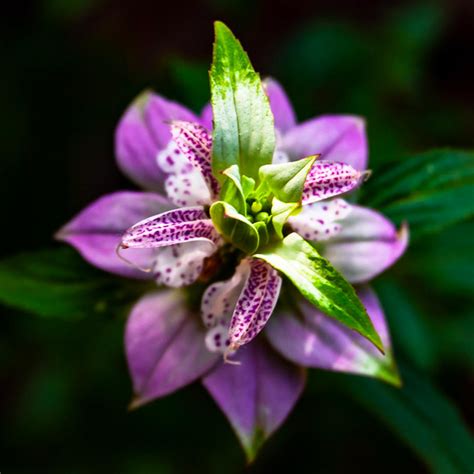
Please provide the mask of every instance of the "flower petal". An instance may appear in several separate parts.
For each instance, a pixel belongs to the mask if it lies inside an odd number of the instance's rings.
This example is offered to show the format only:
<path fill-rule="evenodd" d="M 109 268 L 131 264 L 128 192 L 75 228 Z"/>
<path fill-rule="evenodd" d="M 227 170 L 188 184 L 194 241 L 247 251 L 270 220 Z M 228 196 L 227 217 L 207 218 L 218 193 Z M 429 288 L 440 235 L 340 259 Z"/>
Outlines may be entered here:
<path fill-rule="evenodd" d="M 219 193 L 219 185 L 212 173 L 211 164 L 212 137 L 209 133 L 206 128 L 197 123 L 181 121 L 174 121 L 171 125 L 171 131 L 173 139 L 180 151 L 187 159 L 202 175 L 211 193 L 212 198 L 216 198 Z"/>
<path fill-rule="evenodd" d="M 302 369 L 291 364 L 273 351 L 263 340 L 259 339 L 247 345 L 239 351 L 241 365 L 222 364 L 203 379 L 204 385 L 229 420 L 239 439 L 245 451 L 249 462 L 253 460 L 266 439 L 281 425 L 296 403 L 304 387 L 305 375 Z"/>
<path fill-rule="evenodd" d="M 408 243 L 408 230 L 404 225 L 398 233 L 392 223 L 379 213 L 364 207 L 356 206 L 351 206 L 351 212 L 348 217 L 340 222 L 342 229 L 336 236 L 325 243 L 322 253 L 351 283 L 362 283 L 370 280 L 390 266 L 404 253 Z"/>
<path fill-rule="evenodd" d="M 333 199 L 331 200 L 313 203 L 303 207 L 299 214 L 288 219 L 288 223 L 292 226 L 293 230 L 307 240 L 316 241 L 321 241 L 326 240 L 338 234 L 342 228 L 340 221 L 346 217 L 351 211 L 351 205 L 342 199 Z"/>
<path fill-rule="evenodd" d="M 282 86 L 275 80 L 271 78 L 267 78 L 264 82 L 264 87 L 270 102 L 271 109 L 274 117 L 275 128 L 284 133 L 296 125 L 296 116 L 290 101 L 287 96 Z"/>
<path fill-rule="evenodd" d="M 306 301 L 301 299 L 298 304 L 299 314 L 289 308 L 275 315 L 267 326 L 265 333 L 271 344 L 286 358 L 293 362 L 304 366 L 360 374 L 379 378 L 396 385 L 399 383 L 397 371 L 392 357 L 390 339 L 384 314 L 376 295 L 368 286 L 357 288 L 357 293 L 364 305 L 380 337 L 387 352 L 385 356 L 368 341 L 357 333 L 351 330 L 319 311 Z"/>
<path fill-rule="evenodd" d="M 297 159 L 316 154 L 321 154 L 323 160 L 343 162 L 350 165 L 358 170 L 365 170 L 367 165 L 368 146 L 365 131 L 365 124 L 362 118 L 351 116 L 335 116 L 328 115 L 309 120 L 292 128 L 283 136 L 282 148 L 289 153 L 292 159 Z"/>
<path fill-rule="evenodd" d="M 229 338 L 232 350 L 250 342 L 263 328 L 270 317 L 277 302 L 280 291 L 282 281 L 277 271 L 264 261 L 257 259 L 249 259 L 250 273 L 239 297 L 231 319 L 229 331 Z"/>
<path fill-rule="evenodd" d="M 167 176 L 165 183 L 165 189 L 170 201 L 178 206 L 201 205 L 206 205 L 211 203 L 211 194 L 203 175 L 189 160 L 182 152 L 174 140 L 171 140 L 166 148 L 158 153 L 157 158 L 157 163 L 161 170 L 165 172 Z"/>
<path fill-rule="evenodd" d="M 189 285 L 195 282 L 202 272 L 204 264 L 204 260 L 209 257 L 217 250 L 213 243 L 205 241 L 195 241 L 159 248 L 157 251 L 155 264 L 153 270 L 155 279 L 157 283 L 176 288 Z"/>
<path fill-rule="evenodd" d="M 200 120 L 203 126 L 208 130 L 213 130 L 213 118 L 212 105 L 208 102 L 203 108 L 201 112 L 201 120 Z"/>
<path fill-rule="evenodd" d="M 57 233 L 56 238 L 68 243 L 77 249 L 85 259 L 93 265 L 107 271 L 128 277 L 137 278 L 150 278 L 151 276 L 124 262 L 116 256 L 116 249 L 125 230 L 136 222 L 149 216 L 169 209 L 169 203 L 163 198 L 153 193 L 131 192 L 117 192 L 102 197 L 83 210 Z M 153 263 L 154 255 L 152 250 L 140 251 L 132 251 L 127 255 L 137 266 L 148 267 Z"/>
<path fill-rule="evenodd" d="M 359 185 L 362 174 L 351 166 L 340 162 L 316 161 L 313 165 L 306 178 L 304 185 L 302 199 L 302 204 L 305 205 L 335 196 L 349 192 Z"/>
<path fill-rule="evenodd" d="M 131 104 L 122 117 L 116 130 L 115 141 L 116 158 L 120 169 L 135 183 L 145 188 L 159 192 L 163 192 L 164 174 L 156 164 L 156 157 L 159 151 L 165 148 L 171 139 L 168 122 L 172 120 L 181 120 L 194 121 L 198 120 L 194 114 L 187 109 L 176 103 L 148 91 L 143 93 Z"/>
<path fill-rule="evenodd" d="M 127 230 L 122 237 L 122 248 L 157 248 L 182 243 L 196 241 L 206 241 L 218 245 L 221 241 L 221 237 L 215 229 L 211 220 L 207 216 L 202 207 L 190 207 L 186 208 L 177 209 L 153 216 L 139 222 Z"/>
<path fill-rule="evenodd" d="M 204 345 L 204 328 L 198 316 L 189 312 L 186 307 L 183 295 L 179 291 L 167 290 L 160 292 L 156 292 L 142 297 L 132 309 L 125 331 L 125 346 L 129 369 L 132 378 L 135 397 L 130 407 L 134 408 L 155 398 L 167 395 L 194 381 L 208 371 L 218 361 L 218 356 L 209 352 Z"/>

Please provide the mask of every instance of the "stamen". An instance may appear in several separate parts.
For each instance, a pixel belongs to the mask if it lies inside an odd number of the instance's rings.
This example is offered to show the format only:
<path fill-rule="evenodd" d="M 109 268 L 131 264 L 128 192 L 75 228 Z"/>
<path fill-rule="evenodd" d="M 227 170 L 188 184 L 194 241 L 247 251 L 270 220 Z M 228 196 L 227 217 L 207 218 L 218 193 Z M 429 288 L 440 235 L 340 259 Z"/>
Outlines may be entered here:
<path fill-rule="evenodd" d="M 124 262 L 130 266 L 131 266 L 137 269 L 146 273 L 150 273 L 153 269 L 154 268 L 145 268 L 140 266 L 124 257 L 120 252 L 121 249 L 125 249 L 129 248 L 128 246 L 122 243 L 119 243 L 116 248 L 115 251 L 116 255 Z"/>
<path fill-rule="evenodd" d="M 232 365 L 241 365 L 241 361 L 231 360 L 229 358 L 230 355 L 234 355 L 239 346 L 234 343 L 229 346 L 226 350 L 223 355 L 223 362 Z"/>
<path fill-rule="evenodd" d="M 369 169 L 364 171 L 360 174 L 361 181 L 365 182 L 370 178 L 372 174 L 372 170 Z"/>

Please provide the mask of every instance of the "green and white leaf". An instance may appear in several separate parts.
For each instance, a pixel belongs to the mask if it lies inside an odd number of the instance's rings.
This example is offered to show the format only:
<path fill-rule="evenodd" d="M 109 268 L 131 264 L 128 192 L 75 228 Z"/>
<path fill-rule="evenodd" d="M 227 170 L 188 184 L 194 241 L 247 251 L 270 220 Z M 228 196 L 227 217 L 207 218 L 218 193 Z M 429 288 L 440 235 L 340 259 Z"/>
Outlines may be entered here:
<path fill-rule="evenodd" d="M 227 26 L 220 22 L 216 22 L 213 61 L 210 73 L 211 101 L 213 112 L 213 140 L 212 167 L 214 175 L 222 183 L 224 179 L 221 172 L 233 165 L 239 165 L 240 173 L 259 181 L 258 170 L 262 165 L 271 163 L 275 146 L 274 122 L 268 98 L 265 93 L 259 76 L 253 68 L 247 54 Z"/>
<path fill-rule="evenodd" d="M 261 258 L 288 277 L 305 298 L 327 315 L 335 319 L 349 328 L 355 330 L 374 344 L 377 348 L 383 352 L 383 345 L 364 307 L 357 296 L 353 288 L 335 268 L 325 259 L 308 243 L 296 233 L 292 233 L 283 239 L 268 247 L 262 252 L 255 254 L 255 258 Z"/>

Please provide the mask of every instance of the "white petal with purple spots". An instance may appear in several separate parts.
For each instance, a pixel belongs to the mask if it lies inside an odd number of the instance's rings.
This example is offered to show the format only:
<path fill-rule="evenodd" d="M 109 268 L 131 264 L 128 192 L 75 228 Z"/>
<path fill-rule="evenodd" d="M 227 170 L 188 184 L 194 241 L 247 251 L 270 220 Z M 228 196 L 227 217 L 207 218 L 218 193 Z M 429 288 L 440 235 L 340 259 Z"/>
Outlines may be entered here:
<path fill-rule="evenodd" d="M 288 223 L 292 226 L 293 230 L 307 240 L 316 241 L 326 240 L 338 234 L 342 228 L 340 221 L 346 218 L 351 211 L 351 207 L 347 202 L 342 199 L 332 199 L 334 200 L 324 201 L 313 203 L 303 207 L 302 211 L 297 215 L 289 218 Z"/>
<path fill-rule="evenodd" d="M 217 197 L 219 193 L 219 185 L 212 173 L 211 164 L 212 138 L 206 128 L 199 124 L 191 122 L 179 121 L 174 121 L 171 125 L 171 132 L 174 140 L 179 150 L 193 166 L 196 170 L 200 172 L 206 182 L 212 197 Z"/>
<path fill-rule="evenodd" d="M 362 173 L 356 170 L 349 165 L 339 162 L 316 161 L 309 172 L 305 181 L 302 198 L 302 204 L 305 205 L 309 204 L 351 191 L 353 189 L 359 185 L 361 179 Z"/>

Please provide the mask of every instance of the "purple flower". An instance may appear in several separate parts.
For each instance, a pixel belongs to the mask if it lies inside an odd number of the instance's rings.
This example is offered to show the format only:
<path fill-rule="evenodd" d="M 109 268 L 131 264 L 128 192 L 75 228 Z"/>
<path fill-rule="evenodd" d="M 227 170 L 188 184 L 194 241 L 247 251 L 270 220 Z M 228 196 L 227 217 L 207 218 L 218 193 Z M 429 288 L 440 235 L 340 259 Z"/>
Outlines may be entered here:
<path fill-rule="evenodd" d="M 256 249 L 247 251 L 248 256 L 236 261 L 230 241 L 209 215 L 208 208 L 217 198 L 221 187 L 211 172 L 212 110 L 207 105 L 199 118 L 182 106 L 149 92 L 139 97 L 124 114 L 116 131 L 116 152 L 119 168 L 148 192 L 119 192 L 103 197 L 85 209 L 58 233 L 58 238 L 71 244 L 92 264 L 107 271 L 133 278 L 148 278 L 168 287 L 145 295 L 132 309 L 125 332 L 125 346 L 135 394 L 133 408 L 170 393 L 200 378 L 206 388 L 229 419 L 250 460 L 267 437 L 279 427 L 294 406 L 304 387 L 304 366 L 369 375 L 397 385 L 398 379 L 392 356 L 388 330 L 380 304 L 366 283 L 395 262 L 406 249 L 408 235 L 403 227 L 400 232 L 379 213 L 347 202 L 337 196 L 352 190 L 360 183 L 367 165 L 367 146 L 363 119 L 349 116 L 323 116 L 297 125 L 292 107 L 280 85 L 271 79 L 265 83 L 275 121 L 278 145 L 272 162 L 285 163 L 317 153 L 322 157 L 313 163 L 304 183 L 301 213 L 288 217 L 287 225 L 319 249 L 355 288 L 387 350 L 384 356 L 366 339 L 318 310 L 298 296 L 282 301 L 271 319 L 280 293 L 282 280 L 278 272 L 264 261 L 251 256 Z M 201 297 L 201 313 L 187 303 L 190 292 L 185 287 L 195 282 L 206 283 L 211 280 Z M 252 220 L 265 223 L 269 216 L 257 201 L 252 206 Z M 223 364 L 222 354 L 234 364 Z M 250 245 L 251 239 L 246 237 L 241 245 Z M 224 215 L 232 215 L 233 211 L 225 208 Z"/>

